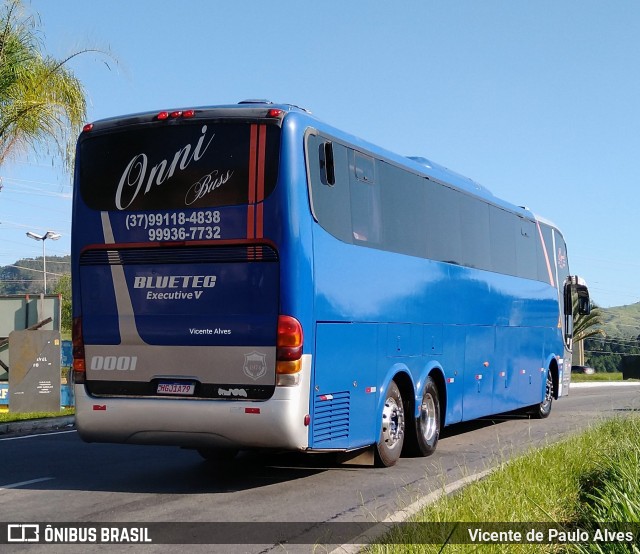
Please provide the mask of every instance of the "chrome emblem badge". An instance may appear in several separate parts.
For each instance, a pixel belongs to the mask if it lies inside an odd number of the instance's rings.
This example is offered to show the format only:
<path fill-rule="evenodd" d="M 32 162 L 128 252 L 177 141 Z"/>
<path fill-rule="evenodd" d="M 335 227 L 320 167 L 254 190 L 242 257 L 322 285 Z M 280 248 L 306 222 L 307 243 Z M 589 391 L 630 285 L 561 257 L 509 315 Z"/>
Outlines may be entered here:
<path fill-rule="evenodd" d="M 244 355 L 245 359 L 243 369 L 244 373 L 253 380 L 257 380 L 266 374 L 267 369 L 266 358 L 266 354 L 265 354 L 254 351 Z"/>

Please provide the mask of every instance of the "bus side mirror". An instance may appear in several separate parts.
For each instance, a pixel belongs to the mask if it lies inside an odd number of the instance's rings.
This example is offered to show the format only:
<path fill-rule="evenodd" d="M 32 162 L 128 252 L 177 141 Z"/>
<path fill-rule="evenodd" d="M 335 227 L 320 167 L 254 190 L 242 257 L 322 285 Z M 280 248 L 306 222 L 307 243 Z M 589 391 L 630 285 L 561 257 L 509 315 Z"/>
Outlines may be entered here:
<path fill-rule="evenodd" d="M 577 292 L 578 296 L 578 311 L 579 315 L 589 315 L 591 312 L 591 304 L 588 291 L 586 290 L 582 290 L 579 288 Z"/>

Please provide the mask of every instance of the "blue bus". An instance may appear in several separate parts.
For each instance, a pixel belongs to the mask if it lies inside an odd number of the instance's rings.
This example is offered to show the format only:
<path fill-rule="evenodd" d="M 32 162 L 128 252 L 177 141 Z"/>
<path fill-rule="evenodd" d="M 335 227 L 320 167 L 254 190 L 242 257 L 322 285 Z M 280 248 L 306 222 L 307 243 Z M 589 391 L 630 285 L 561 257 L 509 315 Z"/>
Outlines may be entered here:
<path fill-rule="evenodd" d="M 74 377 L 78 432 L 85 441 L 170 445 L 195 449 L 209 461 L 231 456 L 241 449 L 271 448 L 315 452 L 340 452 L 391 467 L 403 452 L 415 455 L 432 454 L 443 426 L 522 408 L 539 418 L 548 416 L 553 400 L 569 392 L 574 298 L 582 314 L 589 311 L 589 292 L 583 280 L 570 274 L 565 241 L 556 226 L 492 195 L 487 189 L 428 160 L 398 156 L 323 123 L 302 108 L 248 100 L 234 105 L 142 113 L 87 124 L 77 142 L 72 239 Z"/>

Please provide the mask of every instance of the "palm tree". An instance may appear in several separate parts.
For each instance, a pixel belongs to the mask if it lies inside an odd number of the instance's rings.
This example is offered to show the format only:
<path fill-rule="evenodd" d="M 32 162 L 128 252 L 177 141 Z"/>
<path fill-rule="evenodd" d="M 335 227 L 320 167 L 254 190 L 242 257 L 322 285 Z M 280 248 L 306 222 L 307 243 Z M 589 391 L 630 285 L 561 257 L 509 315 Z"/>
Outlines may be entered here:
<path fill-rule="evenodd" d="M 602 322 L 602 313 L 601 309 L 594 305 L 589 314 L 585 315 L 579 314 L 577 296 L 574 295 L 572 299 L 574 319 L 573 324 L 573 335 L 574 355 L 577 365 L 585 365 L 584 346 L 584 340 L 588 338 L 599 336 L 606 337 L 606 332 L 601 328 Z"/>
<path fill-rule="evenodd" d="M 53 144 L 63 159 L 68 170 L 72 166 L 75 140 L 81 129 L 86 117 L 86 103 L 84 91 L 80 82 L 67 67 L 68 62 L 76 56 L 90 50 L 83 50 L 61 61 L 42 54 L 37 36 L 37 23 L 35 17 L 23 15 L 20 0 L 5 0 L 4 11 L 0 16 L 0 166 L 10 158 L 31 148 L 36 151 L 39 146 Z"/>
<path fill-rule="evenodd" d="M 599 336 L 606 336 L 606 334 L 601 327 L 602 323 L 602 310 L 598 307 L 594 305 L 588 315 L 579 315 L 577 297 L 574 295 L 573 302 L 573 312 L 574 316 L 573 333 L 573 339 L 574 343 L 580 342 L 587 338 Z"/>

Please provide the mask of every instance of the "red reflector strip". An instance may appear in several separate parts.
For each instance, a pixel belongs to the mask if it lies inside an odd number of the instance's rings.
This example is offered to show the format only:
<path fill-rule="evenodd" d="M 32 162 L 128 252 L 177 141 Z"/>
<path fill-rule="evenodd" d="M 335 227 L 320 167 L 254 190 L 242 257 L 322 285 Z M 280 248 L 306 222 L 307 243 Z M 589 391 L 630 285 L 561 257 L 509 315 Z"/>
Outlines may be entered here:
<path fill-rule="evenodd" d="M 478 380 L 482 380 L 483 376 L 482 374 L 477 374 L 476 376 L 475 374 L 475 379 Z"/>
<path fill-rule="evenodd" d="M 250 414 L 260 414 L 260 408 L 245 408 L 245 413 Z"/>
<path fill-rule="evenodd" d="M 319 398 L 319 400 L 324 401 L 333 400 L 333 398 L 334 398 L 332 394 L 328 394 L 330 395 L 321 395 Z"/>
<path fill-rule="evenodd" d="M 250 126 L 249 179 L 248 185 L 247 218 L 247 238 L 255 238 L 255 212 L 256 190 L 255 184 L 257 169 L 257 148 L 258 132 L 256 124 Z"/>
<path fill-rule="evenodd" d="M 455 381 L 455 379 L 453 378 L 447 378 L 446 381 L 448 383 L 454 383 Z"/>
<path fill-rule="evenodd" d="M 365 393 L 369 394 L 371 393 L 375 393 L 377 391 L 377 387 L 368 387 L 365 389 Z"/>
<path fill-rule="evenodd" d="M 526 374 L 526 370 L 525 369 L 521 369 L 523 370 L 520 370 L 520 374 L 524 374 L 522 375 Z"/>
<path fill-rule="evenodd" d="M 249 175 L 248 191 L 247 232 L 247 238 L 263 238 L 264 216 L 262 202 L 264 201 L 265 179 L 266 135 L 267 130 L 265 125 L 260 125 L 252 124 L 250 130 Z"/>
<path fill-rule="evenodd" d="M 499 373 L 500 378 L 501 377 L 505 377 L 506 376 L 506 372 L 503 371 Z"/>
<path fill-rule="evenodd" d="M 93 411 L 106 411 L 107 408 L 106 405 L 93 405 Z"/>

